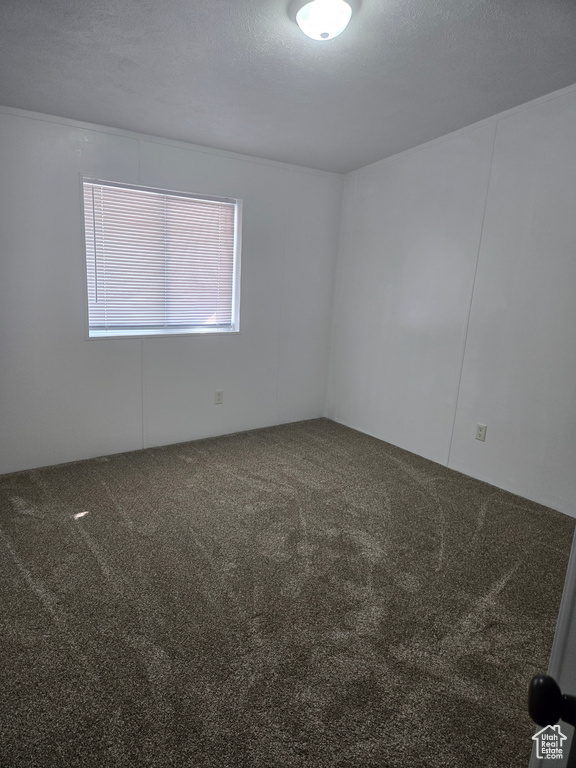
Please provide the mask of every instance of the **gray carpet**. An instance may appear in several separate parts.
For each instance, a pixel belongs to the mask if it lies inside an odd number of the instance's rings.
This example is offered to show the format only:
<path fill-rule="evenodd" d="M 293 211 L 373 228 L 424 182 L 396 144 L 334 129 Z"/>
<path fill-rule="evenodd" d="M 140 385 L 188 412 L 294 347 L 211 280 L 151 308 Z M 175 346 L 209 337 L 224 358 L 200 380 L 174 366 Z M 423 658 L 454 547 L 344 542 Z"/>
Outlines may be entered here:
<path fill-rule="evenodd" d="M 0 559 L 3 681 L 0 696 L 0 765 L 22 768 L 130 768 L 174 766 L 181 768 L 311 768 L 526 767 L 535 730 L 526 712 L 526 690 L 532 674 L 546 670 L 574 526 L 574 520 L 322 418 L 229 436 L 96 459 L 0 477 Z"/>

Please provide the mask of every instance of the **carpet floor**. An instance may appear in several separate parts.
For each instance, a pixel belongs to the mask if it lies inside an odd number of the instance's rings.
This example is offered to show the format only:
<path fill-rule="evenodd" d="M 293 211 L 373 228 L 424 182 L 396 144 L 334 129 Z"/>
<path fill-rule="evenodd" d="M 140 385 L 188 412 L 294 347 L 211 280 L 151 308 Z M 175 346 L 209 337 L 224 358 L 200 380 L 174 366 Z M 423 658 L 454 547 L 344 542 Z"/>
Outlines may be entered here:
<path fill-rule="evenodd" d="M 526 690 L 532 675 L 547 669 L 575 520 L 323 418 L 232 435 L 0 476 L 1 655 L 4 669 L 0 697 L 0 767 L 5 768 L 408 768 L 515 768 L 527 766 L 535 727 L 527 717 Z"/>

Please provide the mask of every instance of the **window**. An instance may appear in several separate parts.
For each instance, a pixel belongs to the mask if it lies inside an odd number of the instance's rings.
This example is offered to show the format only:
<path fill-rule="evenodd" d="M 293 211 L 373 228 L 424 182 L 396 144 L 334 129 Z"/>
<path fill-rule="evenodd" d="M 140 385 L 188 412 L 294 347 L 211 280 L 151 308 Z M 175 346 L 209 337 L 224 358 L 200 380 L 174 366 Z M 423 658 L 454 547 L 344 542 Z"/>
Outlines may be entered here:
<path fill-rule="evenodd" d="M 237 331 L 239 314 L 240 200 L 206 197 L 83 178 L 83 189 L 89 337 L 164 335 Z"/>

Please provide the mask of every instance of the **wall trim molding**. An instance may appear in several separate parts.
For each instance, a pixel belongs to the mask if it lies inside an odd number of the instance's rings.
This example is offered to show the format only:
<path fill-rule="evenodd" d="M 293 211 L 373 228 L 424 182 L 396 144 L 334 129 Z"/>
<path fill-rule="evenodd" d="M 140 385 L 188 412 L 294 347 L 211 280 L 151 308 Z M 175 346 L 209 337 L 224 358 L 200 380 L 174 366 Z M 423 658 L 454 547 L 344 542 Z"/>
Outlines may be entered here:
<path fill-rule="evenodd" d="M 115 135 L 136 140 L 143 142 L 154 143 L 220 157 L 269 166 L 298 173 L 309 174 L 326 178 L 342 179 L 344 174 L 306 167 L 229 151 L 161 137 L 109 126 L 80 121 L 53 115 L 4 106 L 0 105 L 0 115 L 24 118 L 76 128 L 83 130 Z"/>
<path fill-rule="evenodd" d="M 576 92 L 576 84 L 574 84 L 542 96 L 453 131 L 424 143 L 346 173 L 331 172 L 272 160 L 167 138 L 63 117 L 0 105 L 0 114 L 22 117 L 78 128 L 82 130 L 90 130 L 175 147 L 182 148 L 201 153 L 233 159 L 240 161 L 265 165 L 295 172 L 337 179 L 348 178 L 371 170 L 375 170 L 386 164 L 441 143 L 480 129 L 506 119 L 526 110 L 536 108 L 549 101 L 565 97 Z"/>
<path fill-rule="evenodd" d="M 346 176 L 351 177 L 380 168 L 386 164 L 397 160 L 406 158 L 410 155 L 447 141 L 494 124 L 527 110 L 539 107 L 547 102 L 565 97 L 572 94 L 576 93 L 576 84 L 574 84 L 524 103 L 477 122 L 443 135 L 426 143 L 418 145 L 370 164 L 349 172 Z"/>

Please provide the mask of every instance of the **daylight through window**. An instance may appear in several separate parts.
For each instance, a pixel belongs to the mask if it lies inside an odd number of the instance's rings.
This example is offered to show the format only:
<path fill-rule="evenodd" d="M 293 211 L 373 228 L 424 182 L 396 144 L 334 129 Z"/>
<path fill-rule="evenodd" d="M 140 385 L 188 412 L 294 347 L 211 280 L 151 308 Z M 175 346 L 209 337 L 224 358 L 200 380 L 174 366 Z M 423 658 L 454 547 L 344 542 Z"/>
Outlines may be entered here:
<path fill-rule="evenodd" d="M 239 303 L 240 204 L 238 200 L 195 196 L 176 192 L 124 185 L 92 179 L 83 179 L 83 186 L 89 337 L 228 332 L 238 331 Z"/>

